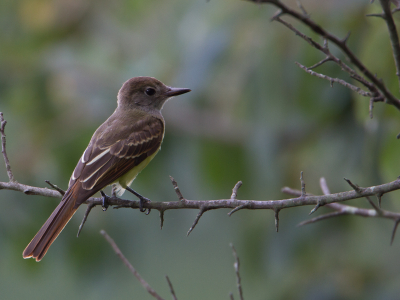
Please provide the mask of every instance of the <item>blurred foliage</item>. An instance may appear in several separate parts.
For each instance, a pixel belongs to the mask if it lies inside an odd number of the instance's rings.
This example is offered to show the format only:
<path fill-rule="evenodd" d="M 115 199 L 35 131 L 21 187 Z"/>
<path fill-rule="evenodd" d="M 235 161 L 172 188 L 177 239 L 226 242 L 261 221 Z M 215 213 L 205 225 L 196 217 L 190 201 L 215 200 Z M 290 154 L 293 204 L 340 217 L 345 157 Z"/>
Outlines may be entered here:
<path fill-rule="evenodd" d="M 399 110 L 384 104 L 376 104 L 372 121 L 368 115 L 368 99 L 363 98 L 338 85 L 331 88 L 329 82 L 310 76 L 296 66 L 295 61 L 310 66 L 325 57 L 278 23 L 268 21 L 275 11 L 273 7 L 240 1 L 217 0 L 173 1 L 7 0 L 0 2 L 0 109 L 8 122 L 6 127 L 9 157 L 17 181 L 43 187 L 46 179 L 65 189 L 71 172 L 94 131 L 115 109 L 117 92 L 124 81 L 135 76 L 154 76 L 168 85 L 191 88 L 193 92 L 168 102 L 164 109 L 167 128 L 162 150 L 131 186 L 154 201 L 175 201 L 176 197 L 167 175 L 174 176 L 187 199 L 216 199 L 229 197 L 236 181 L 243 180 L 238 199 L 280 199 L 287 197 L 279 192 L 282 186 L 300 187 L 299 174 L 304 171 L 307 192 L 320 193 L 318 184 L 320 176 L 325 176 L 332 192 L 350 190 L 342 178 L 347 177 L 362 186 L 376 185 L 393 180 L 399 175 L 398 151 L 400 142 L 395 138 L 400 129 Z M 243 288 L 245 299 L 397 299 L 400 292 L 399 238 L 389 247 L 392 223 L 381 220 L 343 217 L 300 228 L 294 226 L 308 217 L 310 206 L 281 211 L 279 234 L 275 233 L 273 213 L 269 211 L 239 211 L 229 218 L 223 210 L 207 212 L 189 237 L 185 235 L 195 217 L 196 211 L 167 211 L 162 232 L 156 210 L 148 216 L 126 209 L 102 211 L 98 207 L 92 212 L 78 240 L 75 236 L 85 208 L 80 209 L 40 263 L 22 259 L 22 251 L 57 204 L 57 200 L 1 190 L 0 231 L 0 293 L 2 299 L 128 299 L 151 299 L 114 254 L 98 232 L 103 228 L 113 237 L 127 257 L 142 275 L 159 293 L 168 299 L 169 291 L 164 276 L 169 275 L 179 299 L 227 299 L 230 291 L 237 293 L 230 242 L 234 244 L 241 259 Z M 381 19 L 364 17 L 368 13 L 380 12 L 379 4 L 358 0 L 325 1 L 305 0 L 303 4 L 315 21 L 342 38 L 351 30 L 349 45 L 368 67 L 382 77 L 396 96 L 399 92 L 386 25 Z M 335 65 L 327 63 L 316 70 L 330 76 L 351 80 Z M 398 192 L 383 197 L 384 209 L 399 210 Z M 292 22 L 315 40 L 322 40 L 297 22 Z M 348 204 L 368 207 L 364 198 Z M 7 181 L 3 164 L 0 168 L 0 180 Z M 344 59 L 340 52 L 332 46 L 332 51 Z M 294 8 L 296 1 L 285 1 Z M 329 211 L 322 207 L 318 213 Z"/>

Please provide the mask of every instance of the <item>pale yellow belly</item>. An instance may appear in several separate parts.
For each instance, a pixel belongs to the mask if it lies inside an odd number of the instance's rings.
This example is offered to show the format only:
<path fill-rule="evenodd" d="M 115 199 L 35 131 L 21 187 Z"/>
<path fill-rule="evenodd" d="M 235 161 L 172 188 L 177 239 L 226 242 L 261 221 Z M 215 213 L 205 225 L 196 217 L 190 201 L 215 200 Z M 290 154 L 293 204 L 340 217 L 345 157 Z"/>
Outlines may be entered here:
<path fill-rule="evenodd" d="M 148 157 L 144 160 L 138 165 L 133 168 L 114 182 L 116 188 L 115 191 L 117 195 L 118 196 L 122 196 L 125 191 L 126 187 L 131 185 L 131 184 L 136 177 L 148 164 L 154 157 L 157 154 L 158 150 L 155 153 Z"/>

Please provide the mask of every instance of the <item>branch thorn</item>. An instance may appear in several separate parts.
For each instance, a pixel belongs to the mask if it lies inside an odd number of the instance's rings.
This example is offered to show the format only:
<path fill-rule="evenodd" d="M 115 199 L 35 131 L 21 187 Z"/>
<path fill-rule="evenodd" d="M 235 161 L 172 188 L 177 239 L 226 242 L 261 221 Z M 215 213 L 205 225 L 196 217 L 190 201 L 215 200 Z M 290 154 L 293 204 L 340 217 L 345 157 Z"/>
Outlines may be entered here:
<path fill-rule="evenodd" d="M 275 224 L 276 232 L 278 232 L 279 228 L 279 215 L 280 209 L 274 209 L 275 217 Z"/>
<path fill-rule="evenodd" d="M 232 190 L 231 198 L 229 199 L 234 200 L 236 200 L 238 190 L 241 186 L 242 185 L 242 181 L 238 181 Z"/>
<path fill-rule="evenodd" d="M 207 209 L 203 206 L 202 206 L 199 211 L 199 212 L 196 217 L 192 225 L 187 233 L 187 236 L 189 236 L 189 235 L 195 227 L 196 226 L 198 222 L 201 217 L 208 209 Z"/>
<path fill-rule="evenodd" d="M 168 283 L 173 300 L 177 300 L 177 298 L 171 282 L 168 276 L 167 275 L 165 276 Z"/>
<path fill-rule="evenodd" d="M 400 222 L 400 219 L 396 219 L 398 220 L 395 220 L 395 224 L 392 232 L 391 241 L 390 245 L 392 245 L 394 240 L 397 228 Z"/>
<path fill-rule="evenodd" d="M 182 194 L 179 188 L 175 179 L 171 176 L 169 176 L 171 180 L 175 191 L 178 197 L 179 201 L 184 201 L 185 199 Z"/>
<path fill-rule="evenodd" d="M 160 211 L 160 227 L 161 231 L 163 229 L 164 219 L 164 210 L 160 210 L 159 213 Z"/>
<path fill-rule="evenodd" d="M 64 196 L 65 192 L 65 191 L 60 188 L 56 185 L 53 185 L 49 180 L 45 180 L 46 183 L 56 190 L 63 196 Z"/>
<path fill-rule="evenodd" d="M 300 174 L 301 188 L 301 193 L 302 191 L 301 197 L 305 197 L 306 195 L 305 187 L 305 183 L 303 179 L 303 172 L 302 170 Z"/>
<path fill-rule="evenodd" d="M 279 19 L 280 16 L 284 14 L 282 10 L 281 9 L 277 11 L 276 11 L 273 16 L 272 16 L 270 20 L 271 22 Z"/>
<path fill-rule="evenodd" d="M 77 235 L 77 237 L 79 237 L 81 230 L 82 230 L 85 223 L 90 212 L 95 205 L 95 204 L 92 203 L 88 205 L 85 213 L 81 223 L 78 230 Z"/>

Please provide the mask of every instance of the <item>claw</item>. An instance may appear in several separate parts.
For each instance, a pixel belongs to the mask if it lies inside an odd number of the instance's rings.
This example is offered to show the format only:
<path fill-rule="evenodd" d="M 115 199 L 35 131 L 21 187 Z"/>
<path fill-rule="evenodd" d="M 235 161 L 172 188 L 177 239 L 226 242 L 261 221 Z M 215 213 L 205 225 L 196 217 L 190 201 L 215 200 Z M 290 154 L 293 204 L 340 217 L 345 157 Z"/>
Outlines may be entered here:
<path fill-rule="evenodd" d="M 142 197 L 140 198 L 139 199 L 139 208 L 140 212 L 145 212 L 146 216 L 147 215 L 150 213 L 151 209 L 147 209 L 147 213 L 146 210 L 143 206 L 145 202 L 146 203 L 151 202 L 151 200 L 147 198 L 143 197 Z"/>
<path fill-rule="evenodd" d="M 103 191 L 100 191 L 100 192 L 102 196 L 102 207 L 103 211 L 106 211 L 109 206 L 108 201 L 109 198 L 110 200 L 110 197 L 106 195 Z"/>
<path fill-rule="evenodd" d="M 126 187 L 126 190 L 130 192 L 135 195 L 135 196 L 139 198 L 139 208 L 140 212 L 144 212 L 147 210 L 143 207 L 144 203 L 152 202 L 151 201 L 151 200 L 145 197 L 144 197 L 129 187 Z M 146 213 L 144 214 L 148 215 L 150 213 L 151 209 L 148 209 Z"/>

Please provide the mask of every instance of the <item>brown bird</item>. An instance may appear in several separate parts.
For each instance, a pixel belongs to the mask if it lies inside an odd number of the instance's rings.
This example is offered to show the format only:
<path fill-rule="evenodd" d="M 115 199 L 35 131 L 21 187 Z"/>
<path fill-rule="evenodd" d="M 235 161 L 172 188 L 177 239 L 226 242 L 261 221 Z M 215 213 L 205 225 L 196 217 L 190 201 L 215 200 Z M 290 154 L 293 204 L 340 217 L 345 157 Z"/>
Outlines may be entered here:
<path fill-rule="evenodd" d="M 153 77 L 134 77 L 125 82 L 119 91 L 117 98 L 117 107 L 113 114 L 96 130 L 78 163 L 70 179 L 68 189 L 59 204 L 23 252 L 23 258 L 35 258 L 37 262 L 42 259 L 51 245 L 74 214 L 80 205 L 97 192 L 111 184 L 115 184 L 116 195 L 121 196 L 127 189 L 140 199 L 140 210 L 143 211 L 143 203 L 149 200 L 136 192 L 129 187 L 139 172 L 143 170 L 156 154 L 160 148 L 164 135 L 165 123 L 161 113 L 162 106 L 169 98 L 189 92 L 190 89 L 168 87 Z"/>

